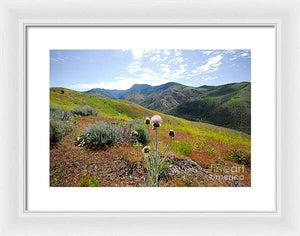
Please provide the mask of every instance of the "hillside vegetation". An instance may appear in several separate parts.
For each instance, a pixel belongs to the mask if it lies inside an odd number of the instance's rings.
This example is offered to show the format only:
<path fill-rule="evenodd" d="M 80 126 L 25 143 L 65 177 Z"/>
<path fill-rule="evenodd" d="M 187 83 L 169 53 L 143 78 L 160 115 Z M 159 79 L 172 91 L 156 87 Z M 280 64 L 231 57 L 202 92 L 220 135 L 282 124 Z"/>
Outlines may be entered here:
<path fill-rule="evenodd" d="M 152 86 L 145 84 L 133 85 L 129 90 L 109 90 L 97 88 L 87 91 L 86 93 L 114 99 L 120 99 L 137 104 L 149 109 L 184 118 L 189 120 L 206 122 L 221 126 L 239 130 L 251 134 L 251 85 L 249 82 L 235 83 L 218 86 L 202 86 L 197 88 L 183 85 L 175 82 L 171 82 L 157 86 Z"/>
<path fill-rule="evenodd" d="M 250 98 L 251 92 L 251 85 L 248 83 L 240 83 L 238 84 L 230 84 L 210 89 L 198 97 L 189 100 L 180 104 L 174 108 L 167 111 L 167 113 L 187 119 L 198 121 L 203 121 L 222 126 L 242 131 L 251 134 L 251 102 Z"/>
<path fill-rule="evenodd" d="M 175 130 L 175 137 L 168 155 L 170 165 L 167 169 L 167 176 L 161 176 L 164 186 L 237 186 L 236 183 L 225 181 L 217 181 L 203 174 L 212 170 L 210 166 L 217 166 L 221 176 L 225 174 L 224 167 L 247 165 L 243 173 L 244 177 L 238 184 L 246 186 L 251 186 L 251 136 L 245 133 L 205 123 L 190 121 L 148 109 L 136 104 L 129 103 L 122 100 L 112 99 L 62 88 L 50 88 L 50 99 L 51 109 L 60 113 L 56 120 L 63 118 L 63 122 L 72 122 L 72 130 L 60 134 L 59 139 L 50 149 L 50 186 L 84 186 L 88 185 L 115 186 L 143 186 L 144 166 L 139 148 L 128 139 L 132 129 L 143 132 L 143 123 L 145 116 L 152 116 L 157 114 L 162 117 L 163 122 L 159 132 L 160 138 L 160 146 L 165 147 L 169 139 L 168 133 L 170 129 Z M 108 131 L 113 128 L 113 133 L 108 135 L 113 136 L 113 140 L 99 150 L 89 149 L 83 146 L 85 141 L 84 137 L 94 130 L 104 129 Z M 221 97 L 223 92 L 210 90 L 209 96 Z M 143 144 L 138 145 L 146 145 L 148 141 L 146 133 L 143 139 Z M 74 115 L 70 118 L 64 118 L 66 113 Z M 207 92 L 209 88 L 198 88 Z M 175 90 L 178 84 L 171 85 Z M 185 173 L 190 168 L 190 174 Z"/>

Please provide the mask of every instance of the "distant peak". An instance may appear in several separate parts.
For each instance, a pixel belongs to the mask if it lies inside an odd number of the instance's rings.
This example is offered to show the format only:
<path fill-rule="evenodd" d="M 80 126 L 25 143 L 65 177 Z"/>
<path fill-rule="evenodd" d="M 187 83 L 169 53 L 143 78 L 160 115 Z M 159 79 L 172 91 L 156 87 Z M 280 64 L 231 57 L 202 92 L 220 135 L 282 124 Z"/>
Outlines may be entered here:
<path fill-rule="evenodd" d="M 131 88 L 145 87 L 147 86 L 148 87 L 149 86 L 150 88 L 150 85 L 146 84 L 134 84 L 134 86 L 133 84 Z"/>
<path fill-rule="evenodd" d="M 178 84 L 180 83 L 174 82 L 168 82 L 162 85 L 173 85 Z"/>
<path fill-rule="evenodd" d="M 213 87 L 215 86 L 203 85 L 198 88 L 208 88 Z"/>

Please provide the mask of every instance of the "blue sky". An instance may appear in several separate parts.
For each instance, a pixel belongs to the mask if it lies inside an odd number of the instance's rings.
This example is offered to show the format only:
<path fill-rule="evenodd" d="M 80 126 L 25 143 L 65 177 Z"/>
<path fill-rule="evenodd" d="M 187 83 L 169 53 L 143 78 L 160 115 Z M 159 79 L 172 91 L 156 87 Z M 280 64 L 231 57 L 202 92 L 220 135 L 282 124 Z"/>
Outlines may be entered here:
<path fill-rule="evenodd" d="M 81 91 L 85 91 L 94 88 L 119 89 L 128 89 L 134 84 L 143 84 L 158 85 L 170 82 L 176 82 L 187 85 L 196 87 L 204 85 L 218 85 L 236 82 L 250 81 L 251 77 L 251 51 L 246 49 L 244 50 L 152 50 L 132 49 L 134 50 L 50 50 L 50 87 L 63 87 Z"/>

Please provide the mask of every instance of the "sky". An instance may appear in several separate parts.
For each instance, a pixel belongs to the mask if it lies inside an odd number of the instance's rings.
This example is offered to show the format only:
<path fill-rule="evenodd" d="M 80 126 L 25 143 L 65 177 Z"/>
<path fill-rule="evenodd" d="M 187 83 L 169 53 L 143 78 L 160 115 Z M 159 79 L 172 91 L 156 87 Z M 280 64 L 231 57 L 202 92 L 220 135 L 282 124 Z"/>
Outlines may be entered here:
<path fill-rule="evenodd" d="M 158 85 L 170 82 L 177 82 L 186 85 L 196 87 L 204 85 L 220 85 L 224 84 L 251 80 L 251 51 L 247 49 L 243 50 L 176 50 L 154 49 L 148 50 L 136 49 L 130 50 L 50 50 L 50 87 L 62 87 L 80 91 L 85 91 L 94 88 L 117 89 L 128 89 L 134 84 L 141 84 Z"/>

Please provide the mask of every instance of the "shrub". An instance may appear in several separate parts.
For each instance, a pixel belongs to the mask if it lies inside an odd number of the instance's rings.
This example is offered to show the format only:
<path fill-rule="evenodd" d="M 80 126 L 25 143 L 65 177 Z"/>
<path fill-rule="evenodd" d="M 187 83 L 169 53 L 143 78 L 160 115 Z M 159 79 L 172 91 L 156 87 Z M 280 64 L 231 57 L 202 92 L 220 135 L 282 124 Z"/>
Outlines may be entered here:
<path fill-rule="evenodd" d="M 137 141 L 143 144 L 147 144 L 150 140 L 150 135 L 148 131 L 149 130 L 146 130 L 145 126 L 141 124 L 136 124 L 135 126 L 134 124 L 134 129 L 137 133 L 136 137 Z"/>
<path fill-rule="evenodd" d="M 99 178 L 99 177 L 97 174 L 95 177 L 89 174 L 85 174 L 85 175 L 80 177 L 80 186 L 83 187 L 100 187 Z"/>
<path fill-rule="evenodd" d="M 50 119 L 53 120 L 65 121 L 69 121 L 72 115 L 70 111 L 57 107 L 53 105 L 50 105 Z"/>
<path fill-rule="evenodd" d="M 97 115 L 97 110 L 87 105 L 83 106 L 76 106 L 71 109 L 71 113 L 75 115 L 87 116 L 92 115 Z"/>
<path fill-rule="evenodd" d="M 56 107 L 57 106 L 50 105 L 50 145 L 53 146 L 59 142 L 60 142 L 63 137 L 69 132 L 72 130 L 72 121 L 71 123 L 72 116 L 70 112 L 64 109 Z"/>
<path fill-rule="evenodd" d="M 217 150 L 214 149 L 209 142 L 210 141 L 206 141 L 205 139 L 205 141 L 198 139 L 195 144 L 195 146 L 201 150 L 202 150 L 210 154 L 216 155 L 217 154 L 218 154 Z"/>
<path fill-rule="evenodd" d="M 84 111 L 83 107 L 80 106 L 76 106 L 72 108 L 71 111 L 73 115 L 77 115 L 84 116 L 85 115 L 85 111 Z"/>
<path fill-rule="evenodd" d="M 192 150 L 188 142 L 187 142 L 183 140 L 179 140 L 181 141 L 177 141 L 171 146 L 173 146 L 172 148 L 174 149 L 176 153 L 180 153 L 186 156 L 189 156 L 191 154 Z"/>
<path fill-rule="evenodd" d="M 94 149 L 102 149 L 106 147 L 107 146 L 112 145 L 115 140 L 117 135 L 117 131 L 115 127 L 102 121 L 89 126 L 85 129 L 83 134 L 83 138 L 88 147 Z"/>
<path fill-rule="evenodd" d="M 53 146 L 59 142 L 61 141 L 61 140 L 66 134 L 70 129 L 70 128 L 66 123 L 66 122 L 55 120 L 50 120 L 50 145 Z"/>
<path fill-rule="evenodd" d="M 251 158 L 250 153 L 245 151 L 239 150 L 233 150 L 229 155 L 224 158 L 226 160 L 230 160 L 235 162 L 239 164 L 242 164 L 246 166 L 250 167 L 251 163 Z"/>
<path fill-rule="evenodd" d="M 95 117 L 98 113 L 99 112 L 95 109 L 87 105 L 82 108 L 84 109 L 87 116 L 90 115 L 94 115 Z"/>
<path fill-rule="evenodd" d="M 144 125 L 144 122 L 143 121 L 135 120 L 130 120 L 132 121 L 128 121 L 125 123 L 131 127 L 134 127 L 136 125 Z"/>

